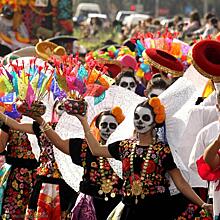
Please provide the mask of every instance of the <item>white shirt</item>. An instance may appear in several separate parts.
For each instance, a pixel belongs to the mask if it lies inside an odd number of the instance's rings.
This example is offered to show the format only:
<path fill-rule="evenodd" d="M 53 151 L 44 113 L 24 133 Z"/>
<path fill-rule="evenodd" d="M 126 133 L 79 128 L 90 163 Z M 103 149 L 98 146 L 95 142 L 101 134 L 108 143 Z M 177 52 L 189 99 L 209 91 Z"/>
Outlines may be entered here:
<path fill-rule="evenodd" d="M 188 167 L 189 159 L 192 150 L 195 142 L 196 141 L 196 137 L 200 130 L 206 126 L 207 125 L 217 120 L 218 119 L 216 107 L 214 106 L 202 106 L 198 105 L 200 106 L 195 106 L 191 111 L 186 125 L 180 141 L 178 145 L 178 152 L 185 166 Z M 191 169 L 189 169 L 188 178 L 189 184 L 193 187 L 207 187 L 207 183 L 202 180 L 201 179 L 197 173 Z"/>
<path fill-rule="evenodd" d="M 203 128 L 198 134 L 189 159 L 189 169 L 193 171 L 191 172 L 197 173 L 197 169 L 196 162 L 199 157 L 203 154 L 205 149 L 218 137 L 220 130 L 220 123 L 219 121 L 215 121 L 208 125 Z M 216 190 L 216 188 L 219 183 L 219 181 L 214 182 L 214 181 L 210 183 L 211 187 L 210 185 L 211 196 L 213 197 L 213 205 L 214 213 L 217 217 L 220 213 L 220 191 Z"/>

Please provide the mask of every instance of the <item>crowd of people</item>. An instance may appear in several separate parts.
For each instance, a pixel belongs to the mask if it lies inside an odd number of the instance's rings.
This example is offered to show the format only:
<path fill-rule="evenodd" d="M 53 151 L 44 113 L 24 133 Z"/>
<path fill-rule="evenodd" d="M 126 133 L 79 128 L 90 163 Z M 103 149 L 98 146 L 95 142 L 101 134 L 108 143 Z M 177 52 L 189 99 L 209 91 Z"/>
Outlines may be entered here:
<path fill-rule="evenodd" d="M 182 16 L 176 16 L 163 26 L 159 19 L 151 17 L 134 27 L 121 26 L 120 37 L 121 42 L 115 42 L 110 38 L 102 47 L 92 51 L 77 52 L 73 42 L 78 40 L 72 36 L 73 25 L 68 16 L 69 13 L 67 1 L 50 1 L 49 7 L 60 9 L 55 22 L 63 27 L 62 35 L 54 37 L 54 31 L 50 32 L 48 27 L 42 27 L 35 32 L 41 36 L 46 29 L 46 38 L 35 42 L 29 32 L 26 17 L 20 18 L 21 12 L 8 5 L 3 6 L 0 27 L 0 37 L 2 46 L 0 66 L 0 215 L 2 220 L 29 220 L 33 219 L 48 220 L 131 220 L 135 219 L 176 220 L 220 220 L 220 139 L 219 135 L 220 87 L 220 28 L 217 16 L 210 12 L 205 15 L 202 24 L 198 12 L 193 10 L 188 21 Z M 20 21 L 15 22 L 14 15 L 19 17 Z M 31 12 L 24 8 L 23 15 Z"/>

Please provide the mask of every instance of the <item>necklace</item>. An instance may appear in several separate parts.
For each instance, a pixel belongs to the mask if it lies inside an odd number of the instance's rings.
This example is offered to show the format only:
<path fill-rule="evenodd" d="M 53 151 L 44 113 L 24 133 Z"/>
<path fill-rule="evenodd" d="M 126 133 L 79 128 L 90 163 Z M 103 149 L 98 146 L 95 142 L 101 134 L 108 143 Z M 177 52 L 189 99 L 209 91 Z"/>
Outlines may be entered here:
<path fill-rule="evenodd" d="M 102 157 L 99 157 L 100 168 L 101 180 L 101 186 L 99 191 L 98 192 L 101 196 L 104 192 L 105 196 L 105 201 L 108 201 L 108 198 L 106 194 L 112 193 L 110 195 L 113 199 L 116 195 L 115 192 L 113 192 L 114 187 L 112 186 L 116 184 L 118 179 L 116 174 L 114 171 L 112 174 L 112 178 L 110 179 L 111 178 L 106 178 L 105 169 L 105 160 L 107 160 Z"/>
<path fill-rule="evenodd" d="M 136 143 L 134 143 L 130 157 L 130 166 L 132 178 L 132 184 L 131 189 L 132 195 L 136 197 L 135 200 L 135 204 L 139 203 L 138 202 L 137 196 L 141 196 L 141 197 L 143 200 L 145 196 L 143 193 L 143 183 L 144 179 L 148 179 L 148 174 L 146 173 L 150 158 L 153 146 L 153 144 L 150 144 L 148 150 L 144 159 L 143 169 L 141 171 L 140 175 L 140 179 L 136 180 L 135 181 L 134 170 L 134 160 L 136 149 Z"/>

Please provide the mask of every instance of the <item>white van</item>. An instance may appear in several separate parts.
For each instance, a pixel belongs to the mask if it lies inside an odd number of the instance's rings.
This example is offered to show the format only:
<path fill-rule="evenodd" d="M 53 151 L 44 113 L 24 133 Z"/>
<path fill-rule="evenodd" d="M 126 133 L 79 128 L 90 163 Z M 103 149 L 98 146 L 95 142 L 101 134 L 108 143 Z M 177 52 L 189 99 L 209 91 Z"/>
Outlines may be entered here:
<path fill-rule="evenodd" d="M 74 18 L 73 16 L 73 21 L 79 23 L 87 19 L 88 18 L 88 14 L 91 13 L 101 14 L 101 9 L 99 4 L 95 3 L 81 3 L 79 4 L 78 4 L 75 14 Z"/>

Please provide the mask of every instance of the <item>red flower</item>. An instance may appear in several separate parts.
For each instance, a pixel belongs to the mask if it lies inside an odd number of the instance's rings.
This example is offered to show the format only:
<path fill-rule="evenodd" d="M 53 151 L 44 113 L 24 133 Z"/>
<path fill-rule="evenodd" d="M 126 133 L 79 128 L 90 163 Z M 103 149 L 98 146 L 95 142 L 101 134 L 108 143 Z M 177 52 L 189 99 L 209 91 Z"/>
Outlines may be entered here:
<path fill-rule="evenodd" d="M 154 172 L 156 167 L 155 162 L 153 160 L 149 160 L 147 167 L 146 173 L 147 172 L 149 174 Z M 143 162 L 143 164 L 144 164 L 144 163 Z M 143 168 L 143 165 L 142 166 Z"/>
<path fill-rule="evenodd" d="M 129 158 L 125 158 L 122 162 L 122 168 L 124 172 L 128 171 L 130 168 L 130 159 Z"/>

